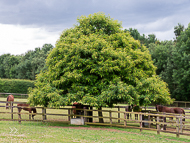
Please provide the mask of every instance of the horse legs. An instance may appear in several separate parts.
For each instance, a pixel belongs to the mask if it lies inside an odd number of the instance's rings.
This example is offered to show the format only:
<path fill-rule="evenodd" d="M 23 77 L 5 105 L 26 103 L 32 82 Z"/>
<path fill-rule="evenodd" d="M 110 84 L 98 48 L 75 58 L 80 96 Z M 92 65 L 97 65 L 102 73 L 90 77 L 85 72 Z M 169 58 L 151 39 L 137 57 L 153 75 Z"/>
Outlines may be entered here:
<path fill-rule="evenodd" d="M 127 119 L 129 119 L 129 114 L 127 112 Z"/>
<path fill-rule="evenodd" d="M 29 111 L 30 115 L 29 113 L 29 120 L 31 120 L 31 113 L 33 112 Z"/>
<path fill-rule="evenodd" d="M 22 109 L 20 108 L 18 108 L 18 118 L 21 119 L 21 114 L 20 113 Z"/>
<path fill-rule="evenodd" d="M 166 130 L 166 126 L 168 125 L 164 124 L 164 130 Z M 165 123 L 166 121 L 166 117 L 165 116 L 163 120 L 164 120 Z"/>
<path fill-rule="evenodd" d="M 6 109 L 9 109 L 8 104 L 7 102 L 6 105 Z"/>

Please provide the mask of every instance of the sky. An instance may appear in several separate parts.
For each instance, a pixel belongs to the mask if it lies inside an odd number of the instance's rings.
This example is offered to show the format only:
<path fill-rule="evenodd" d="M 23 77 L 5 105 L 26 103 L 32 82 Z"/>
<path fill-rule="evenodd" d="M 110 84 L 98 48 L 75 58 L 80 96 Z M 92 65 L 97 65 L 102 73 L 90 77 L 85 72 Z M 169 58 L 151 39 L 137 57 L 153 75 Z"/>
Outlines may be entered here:
<path fill-rule="evenodd" d="M 0 55 L 9 53 L 13 55 L 20 55 L 25 53 L 30 50 L 34 50 L 38 47 L 41 47 L 45 44 L 51 44 L 55 47 L 56 42 L 59 38 L 61 34 L 64 30 L 68 28 L 72 28 L 74 24 L 77 24 L 77 18 L 83 15 L 87 16 L 94 13 L 102 12 L 108 15 L 115 20 L 122 22 L 123 29 L 127 29 L 131 28 L 136 29 L 140 32 L 141 35 L 144 34 L 148 37 L 148 34 L 155 34 L 157 39 L 162 41 L 165 40 L 171 40 L 175 37 L 174 32 L 174 27 L 181 23 L 186 28 L 190 22 L 190 0 L 0 0 Z"/>

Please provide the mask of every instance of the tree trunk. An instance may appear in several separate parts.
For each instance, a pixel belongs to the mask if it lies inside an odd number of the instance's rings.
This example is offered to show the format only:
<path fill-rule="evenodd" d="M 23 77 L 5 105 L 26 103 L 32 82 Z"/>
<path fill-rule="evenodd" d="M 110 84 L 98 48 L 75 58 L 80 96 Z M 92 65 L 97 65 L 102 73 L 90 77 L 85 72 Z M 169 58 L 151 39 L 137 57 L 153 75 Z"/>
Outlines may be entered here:
<path fill-rule="evenodd" d="M 98 111 L 98 115 L 99 117 L 103 117 L 102 111 Z M 103 118 L 99 118 L 99 123 L 104 123 L 104 122 Z M 102 110 L 101 106 L 99 109 L 98 107 L 98 110 Z"/>

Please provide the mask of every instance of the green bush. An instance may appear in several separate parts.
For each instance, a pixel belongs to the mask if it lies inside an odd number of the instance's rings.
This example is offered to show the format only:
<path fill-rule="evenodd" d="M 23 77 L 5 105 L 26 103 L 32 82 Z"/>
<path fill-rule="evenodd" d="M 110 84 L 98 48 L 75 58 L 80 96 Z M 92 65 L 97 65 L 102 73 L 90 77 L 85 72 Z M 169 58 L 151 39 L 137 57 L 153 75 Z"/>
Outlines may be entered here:
<path fill-rule="evenodd" d="M 34 83 L 35 81 L 28 80 L 18 79 L 1 79 L 0 77 L 0 93 L 16 93 L 27 94 L 28 92 L 28 88 L 31 87 L 33 88 L 34 87 Z"/>

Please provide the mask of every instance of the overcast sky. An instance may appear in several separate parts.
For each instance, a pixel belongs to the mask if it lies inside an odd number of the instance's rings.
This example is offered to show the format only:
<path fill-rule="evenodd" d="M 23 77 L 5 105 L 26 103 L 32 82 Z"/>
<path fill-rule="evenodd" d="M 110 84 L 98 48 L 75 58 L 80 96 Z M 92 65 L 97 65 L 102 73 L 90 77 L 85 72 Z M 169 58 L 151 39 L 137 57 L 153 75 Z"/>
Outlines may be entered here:
<path fill-rule="evenodd" d="M 174 31 L 174 27 L 180 23 L 187 27 L 188 23 L 190 23 L 190 0 L 0 0 L 0 55 L 9 53 L 14 55 L 23 54 L 30 50 L 33 50 L 37 47 L 42 47 L 44 43 L 51 44 L 54 46 L 60 35 L 64 29 L 73 27 L 74 24 L 76 24 L 76 19 L 82 15 L 87 15 L 99 12 L 103 12 L 107 15 L 109 14 L 111 18 L 122 22 L 123 29 L 134 28 L 138 30 L 142 34 L 148 35 L 149 34 L 155 34 L 159 40 L 172 40 L 175 36 L 173 32 Z"/>

